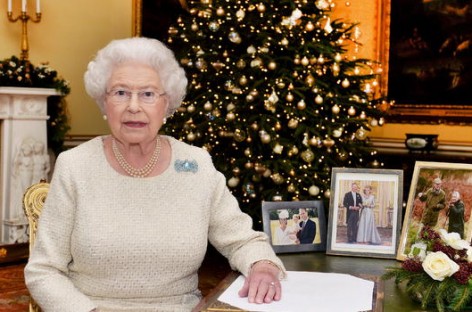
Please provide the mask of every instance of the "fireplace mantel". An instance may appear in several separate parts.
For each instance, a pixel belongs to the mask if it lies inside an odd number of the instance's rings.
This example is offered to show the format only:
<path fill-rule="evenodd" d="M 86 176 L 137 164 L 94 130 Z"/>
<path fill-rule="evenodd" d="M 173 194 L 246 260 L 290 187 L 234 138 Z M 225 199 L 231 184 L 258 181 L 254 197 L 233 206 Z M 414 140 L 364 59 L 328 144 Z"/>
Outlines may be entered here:
<path fill-rule="evenodd" d="M 51 166 L 48 154 L 47 137 L 47 97 L 61 95 L 55 89 L 41 88 L 0 87 L 0 119 L 1 153 L 0 188 L 1 192 L 0 205 L 0 244 L 25 243 L 28 239 L 26 218 L 22 209 L 22 196 L 27 187 L 43 178 L 47 178 Z"/>

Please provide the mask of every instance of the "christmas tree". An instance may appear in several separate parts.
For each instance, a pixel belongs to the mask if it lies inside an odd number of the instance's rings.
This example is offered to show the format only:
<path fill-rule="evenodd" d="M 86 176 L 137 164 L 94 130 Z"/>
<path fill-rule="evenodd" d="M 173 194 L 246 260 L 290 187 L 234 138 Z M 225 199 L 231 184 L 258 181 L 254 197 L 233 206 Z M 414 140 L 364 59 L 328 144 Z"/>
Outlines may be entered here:
<path fill-rule="evenodd" d="M 376 95 L 377 75 L 375 64 L 370 60 L 346 56 L 349 44 L 355 41 L 356 25 L 333 19 L 331 15 L 335 5 L 331 0 L 308 1 L 304 0 L 202 0 L 187 2 L 188 12 L 179 17 L 178 22 L 169 29 L 169 44 L 186 71 L 189 79 L 189 91 L 182 107 L 163 128 L 165 132 L 184 141 L 203 147 L 211 153 L 216 167 L 225 174 L 230 189 L 240 202 L 242 210 L 250 214 L 256 222 L 260 222 L 261 202 L 279 200 L 312 200 L 330 198 L 331 167 L 361 167 L 378 166 L 374 153 L 369 146 L 367 136 L 370 127 L 383 123 L 382 113 L 378 108 L 380 101 Z"/>

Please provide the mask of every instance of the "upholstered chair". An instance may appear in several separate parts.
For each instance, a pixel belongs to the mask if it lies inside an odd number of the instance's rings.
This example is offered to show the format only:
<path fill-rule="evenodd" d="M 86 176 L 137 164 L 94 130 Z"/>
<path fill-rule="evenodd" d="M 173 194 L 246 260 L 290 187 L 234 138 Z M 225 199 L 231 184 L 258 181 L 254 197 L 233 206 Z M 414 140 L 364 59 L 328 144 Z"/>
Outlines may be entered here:
<path fill-rule="evenodd" d="M 49 183 L 42 179 L 39 183 L 34 184 L 27 189 L 24 194 L 23 199 L 23 208 L 28 220 L 29 228 L 29 249 L 31 253 L 31 251 L 35 241 L 37 226 L 38 221 L 41 214 L 44 203 L 49 190 Z M 29 311 L 32 312 L 39 312 L 41 311 L 33 299 L 30 300 Z"/>

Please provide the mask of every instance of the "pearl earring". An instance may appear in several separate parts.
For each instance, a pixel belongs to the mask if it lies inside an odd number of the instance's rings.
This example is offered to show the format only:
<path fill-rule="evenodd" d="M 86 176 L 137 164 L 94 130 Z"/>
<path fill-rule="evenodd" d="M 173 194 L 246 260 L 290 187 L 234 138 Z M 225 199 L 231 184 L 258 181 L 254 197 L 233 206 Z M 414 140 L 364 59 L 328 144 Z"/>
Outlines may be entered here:
<path fill-rule="evenodd" d="M 106 122 L 107 118 L 107 115 L 104 114 L 102 117 L 104 121 L 105 120 Z"/>

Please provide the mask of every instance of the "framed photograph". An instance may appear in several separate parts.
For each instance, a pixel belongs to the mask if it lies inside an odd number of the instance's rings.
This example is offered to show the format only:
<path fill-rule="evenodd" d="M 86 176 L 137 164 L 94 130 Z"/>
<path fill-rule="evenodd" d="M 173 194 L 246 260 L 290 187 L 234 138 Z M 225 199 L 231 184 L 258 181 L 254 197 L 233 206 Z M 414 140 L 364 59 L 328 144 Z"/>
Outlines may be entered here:
<path fill-rule="evenodd" d="M 342 168 L 332 168 L 331 192 L 328 225 L 327 254 L 385 258 L 396 258 L 401 223 L 402 207 L 403 170 L 379 169 Z"/>
<path fill-rule="evenodd" d="M 313 201 L 280 201 L 270 202 L 264 201 L 262 205 L 263 225 L 264 231 L 269 237 L 273 248 L 276 253 L 305 252 L 312 251 L 326 251 L 326 221 L 323 202 L 322 200 L 315 200 Z"/>
<path fill-rule="evenodd" d="M 444 229 L 450 232 L 454 232 L 459 233 L 462 238 L 470 242 L 472 237 L 472 220 L 471 216 L 472 194 L 472 164 L 449 163 L 433 162 L 416 162 L 412 178 L 402 230 L 400 242 L 398 250 L 397 259 L 402 261 L 406 259 L 410 251 L 413 244 L 419 241 L 418 236 L 419 232 L 425 225 L 435 230 Z"/>
<path fill-rule="evenodd" d="M 381 37 L 380 41 L 384 43 L 380 49 L 380 60 L 383 66 L 385 94 L 396 103 L 391 107 L 389 121 L 403 123 L 407 122 L 414 123 L 422 122 L 459 124 L 472 120 L 472 103 L 469 96 L 472 85 L 472 51 L 470 47 L 470 38 L 472 34 L 472 13 L 470 1 L 446 0 L 442 1 L 378 0 L 382 2 L 378 15 L 383 23 Z"/>

